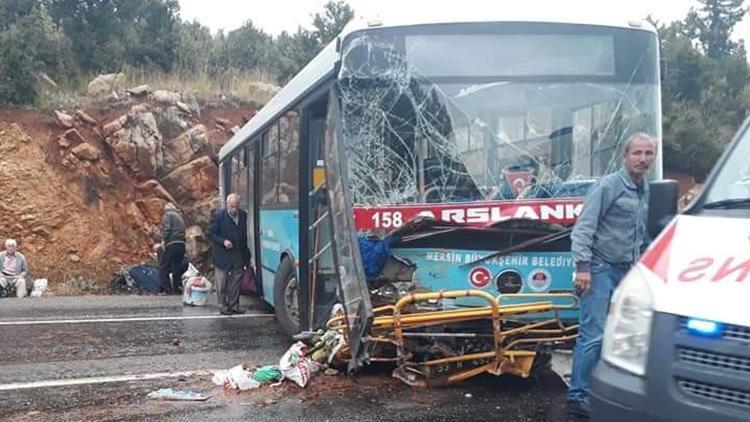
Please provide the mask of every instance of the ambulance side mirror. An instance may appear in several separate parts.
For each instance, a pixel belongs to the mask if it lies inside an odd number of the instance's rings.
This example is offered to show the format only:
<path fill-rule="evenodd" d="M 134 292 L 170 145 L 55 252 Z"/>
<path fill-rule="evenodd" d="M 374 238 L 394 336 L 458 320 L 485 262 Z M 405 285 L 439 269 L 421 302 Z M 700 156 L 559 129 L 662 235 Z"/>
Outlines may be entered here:
<path fill-rule="evenodd" d="M 679 185 L 677 181 L 668 179 L 650 183 L 650 190 L 648 214 L 647 227 L 649 234 L 653 240 L 662 231 L 676 214 L 679 197 Z"/>

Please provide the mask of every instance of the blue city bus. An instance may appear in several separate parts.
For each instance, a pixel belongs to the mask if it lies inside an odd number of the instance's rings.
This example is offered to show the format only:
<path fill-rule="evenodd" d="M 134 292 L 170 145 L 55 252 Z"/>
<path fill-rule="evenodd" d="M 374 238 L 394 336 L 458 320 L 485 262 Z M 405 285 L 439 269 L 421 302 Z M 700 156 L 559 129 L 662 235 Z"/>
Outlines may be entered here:
<path fill-rule="evenodd" d="M 540 21 L 491 17 L 489 13 L 477 19 L 433 18 L 354 21 L 268 102 L 219 152 L 221 197 L 236 191 L 249 215 L 248 234 L 262 298 L 275 309 L 282 330 L 290 335 L 324 326 L 334 304 L 343 301 L 365 320 L 376 303 L 392 303 L 410 292 L 477 289 L 492 295 L 572 293 L 572 262 L 568 232 L 581 208 L 582 199 L 592 182 L 620 167 L 623 141 L 639 131 L 653 135 L 661 147 L 659 46 L 656 31 L 637 22 Z M 451 307 L 478 306 L 478 298 L 455 298 Z M 662 160 L 658 159 L 650 179 L 662 178 Z M 562 319 L 576 320 L 575 310 L 566 310 Z"/>

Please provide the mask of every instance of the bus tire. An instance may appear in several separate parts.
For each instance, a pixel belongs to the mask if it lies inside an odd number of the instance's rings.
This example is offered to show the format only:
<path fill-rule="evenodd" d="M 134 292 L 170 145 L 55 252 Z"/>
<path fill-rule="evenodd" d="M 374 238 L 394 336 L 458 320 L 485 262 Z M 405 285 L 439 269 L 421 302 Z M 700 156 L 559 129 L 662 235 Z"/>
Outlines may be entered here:
<path fill-rule="evenodd" d="M 278 268 L 274 280 L 274 301 L 275 313 L 282 332 L 285 335 L 291 337 L 299 332 L 299 303 L 297 275 L 291 260 L 288 257 L 283 259 Z"/>

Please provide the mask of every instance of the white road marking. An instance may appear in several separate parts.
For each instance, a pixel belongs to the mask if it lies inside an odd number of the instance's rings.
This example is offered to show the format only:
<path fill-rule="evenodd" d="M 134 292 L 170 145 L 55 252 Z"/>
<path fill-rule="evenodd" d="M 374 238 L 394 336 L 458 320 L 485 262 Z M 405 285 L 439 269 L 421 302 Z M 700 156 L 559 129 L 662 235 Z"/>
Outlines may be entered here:
<path fill-rule="evenodd" d="M 28 320 L 0 321 L 0 326 L 31 325 L 56 324 L 71 324 L 94 323 L 132 322 L 149 321 L 191 320 L 225 319 L 244 318 L 264 318 L 273 317 L 275 314 L 242 314 L 240 315 L 205 315 L 183 316 L 151 317 L 112 318 L 84 319 L 59 319 L 37 320 Z"/>
<path fill-rule="evenodd" d="M 51 380 L 28 382 L 23 382 L 4 384 L 0 384 L 0 391 L 21 390 L 26 389 L 58 387 L 107 383 L 137 381 L 171 378 L 205 376 L 211 375 L 218 370 L 202 370 L 198 371 L 165 372 L 146 374 L 133 374 L 110 376 L 94 377 L 73 379 Z"/>

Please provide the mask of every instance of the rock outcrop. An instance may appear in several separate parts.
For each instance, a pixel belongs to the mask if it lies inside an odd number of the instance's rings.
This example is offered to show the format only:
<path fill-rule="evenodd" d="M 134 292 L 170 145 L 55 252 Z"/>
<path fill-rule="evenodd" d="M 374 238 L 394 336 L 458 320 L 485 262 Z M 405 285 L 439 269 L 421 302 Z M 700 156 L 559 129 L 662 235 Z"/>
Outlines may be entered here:
<path fill-rule="evenodd" d="M 111 74 L 103 74 L 96 77 L 96 78 L 89 82 L 88 87 L 88 95 L 94 97 L 102 97 L 121 90 L 124 88 L 125 78 L 125 73 L 113 73 Z"/>

